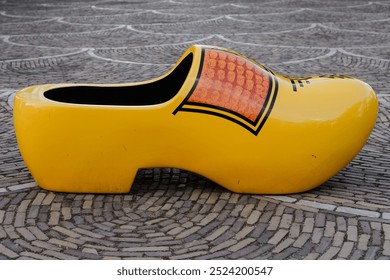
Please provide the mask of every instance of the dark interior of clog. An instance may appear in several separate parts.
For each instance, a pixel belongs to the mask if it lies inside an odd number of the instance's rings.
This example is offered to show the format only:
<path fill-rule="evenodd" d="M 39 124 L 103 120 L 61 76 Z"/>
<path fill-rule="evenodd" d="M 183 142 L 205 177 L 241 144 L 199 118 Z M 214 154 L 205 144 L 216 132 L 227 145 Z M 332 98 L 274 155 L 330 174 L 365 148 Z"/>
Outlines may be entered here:
<path fill-rule="evenodd" d="M 101 105 L 134 106 L 140 106 L 160 104 L 169 100 L 177 94 L 184 82 L 192 65 L 193 55 L 189 53 L 181 62 L 170 74 L 163 78 L 156 81 L 140 85 L 108 87 L 106 86 L 72 86 L 48 90 L 44 95 L 48 99 L 60 102 L 80 104 Z"/>

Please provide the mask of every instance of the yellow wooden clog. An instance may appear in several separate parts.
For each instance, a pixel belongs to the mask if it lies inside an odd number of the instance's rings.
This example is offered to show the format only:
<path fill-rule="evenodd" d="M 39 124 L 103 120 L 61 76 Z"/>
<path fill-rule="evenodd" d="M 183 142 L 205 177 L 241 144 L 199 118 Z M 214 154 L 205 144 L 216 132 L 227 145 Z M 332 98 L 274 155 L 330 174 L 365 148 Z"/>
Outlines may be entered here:
<path fill-rule="evenodd" d="M 258 194 L 280 194 L 300 192 L 316 187 L 337 173 L 353 159 L 365 143 L 376 121 L 378 106 L 374 91 L 369 85 L 359 80 L 343 76 L 322 76 L 298 78 L 285 77 L 275 73 L 258 63 L 238 53 L 221 48 L 206 46 L 191 46 L 175 66 L 164 76 L 146 82 L 118 85 L 85 85 L 54 84 L 33 86 L 19 91 L 15 98 L 14 119 L 17 138 L 21 153 L 33 177 L 42 188 L 60 192 L 121 193 L 129 192 L 138 168 L 174 167 L 200 174 L 234 192 Z"/>

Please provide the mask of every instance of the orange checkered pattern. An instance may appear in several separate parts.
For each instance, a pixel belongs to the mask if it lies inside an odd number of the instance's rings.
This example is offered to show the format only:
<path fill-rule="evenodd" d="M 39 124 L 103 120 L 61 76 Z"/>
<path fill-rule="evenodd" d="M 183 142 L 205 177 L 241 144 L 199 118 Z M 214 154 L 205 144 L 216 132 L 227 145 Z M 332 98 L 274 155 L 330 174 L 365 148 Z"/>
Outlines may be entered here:
<path fill-rule="evenodd" d="M 188 100 L 190 102 L 210 105 L 229 110 L 239 114 L 254 122 L 259 115 L 268 94 L 270 85 L 269 76 L 267 72 L 249 61 L 247 61 L 237 55 L 219 50 L 205 49 L 204 60 L 202 71 L 197 86 Z"/>

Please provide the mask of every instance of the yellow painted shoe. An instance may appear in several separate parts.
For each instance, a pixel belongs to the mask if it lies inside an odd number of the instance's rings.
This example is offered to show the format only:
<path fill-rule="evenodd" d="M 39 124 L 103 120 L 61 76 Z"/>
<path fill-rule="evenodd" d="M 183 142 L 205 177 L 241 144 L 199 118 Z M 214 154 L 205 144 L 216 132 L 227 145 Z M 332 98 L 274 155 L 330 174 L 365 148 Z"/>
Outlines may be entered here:
<path fill-rule="evenodd" d="M 374 91 L 369 85 L 359 80 L 342 76 L 322 76 L 298 78 L 285 77 L 275 73 L 258 63 L 238 53 L 226 49 L 208 46 L 191 46 L 173 68 L 162 77 L 145 82 L 119 85 L 85 85 L 54 84 L 34 86 L 22 90 L 15 96 L 14 119 L 17 138 L 21 153 L 33 177 L 42 188 L 60 192 L 124 193 L 129 192 L 138 168 L 173 167 L 198 173 L 234 192 L 258 194 L 280 194 L 302 192 L 318 186 L 336 174 L 352 160 L 364 145 L 376 121 L 378 106 Z"/>

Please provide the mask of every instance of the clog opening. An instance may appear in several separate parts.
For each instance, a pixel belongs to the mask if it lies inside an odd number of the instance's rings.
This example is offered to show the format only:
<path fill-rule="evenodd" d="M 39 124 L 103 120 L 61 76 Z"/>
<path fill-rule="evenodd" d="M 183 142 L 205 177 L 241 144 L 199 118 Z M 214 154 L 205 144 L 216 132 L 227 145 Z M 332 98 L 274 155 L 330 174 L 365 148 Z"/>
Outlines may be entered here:
<path fill-rule="evenodd" d="M 190 53 L 176 67 L 169 75 L 156 81 L 139 85 L 110 87 L 104 86 L 72 86 L 48 90 L 44 95 L 47 99 L 53 100 L 59 102 L 80 104 L 101 105 L 134 106 L 140 106 L 160 104 L 169 100 L 177 94 L 187 77 L 191 67 L 194 54 Z"/>

